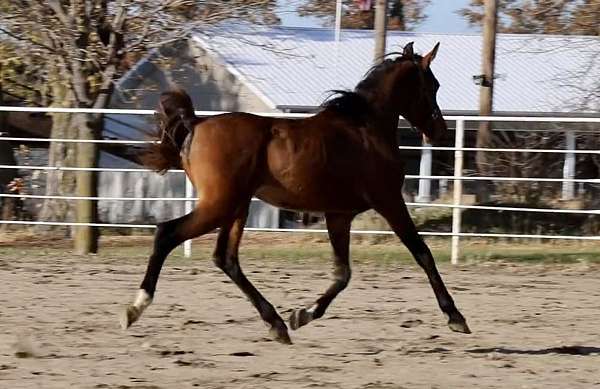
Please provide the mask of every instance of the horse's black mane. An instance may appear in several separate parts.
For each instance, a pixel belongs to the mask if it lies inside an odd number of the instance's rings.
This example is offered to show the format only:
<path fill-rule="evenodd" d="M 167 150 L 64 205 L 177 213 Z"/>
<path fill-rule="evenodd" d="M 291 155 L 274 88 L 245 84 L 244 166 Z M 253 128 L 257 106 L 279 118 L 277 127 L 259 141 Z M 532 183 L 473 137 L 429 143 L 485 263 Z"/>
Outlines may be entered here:
<path fill-rule="evenodd" d="M 357 85 L 353 91 L 347 90 L 331 90 L 332 94 L 320 105 L 324 109 L 329 109 L 334 110 L 342 114 L 358 120 L 364 119 L 371 111 L 370 103 L 367 97 L 373 89 L 379 88 L 379 79 L 396 65 L 400 61 L 409 59 L 401 55 L 393 58 L 387 58 L 380 63 L 373 66 L 369 69 L 363 78 Z M 385 57 L 400 54 L 394 52 L 386 55 Z M 415 54 L 413 58 L 418 59 L 422 58 Z"/>
<path fill-rule="evenodd" d="M 333 90 L 331 96 L 326 101 L 322 103 L 321 107 L 325 109 L 331 109 L 345 116 L 348 116 L 355 119 L 364 118 L 365 114 L 370 110 L 369 103 L 366 97 L 354 91 L 340 90 Z"/>

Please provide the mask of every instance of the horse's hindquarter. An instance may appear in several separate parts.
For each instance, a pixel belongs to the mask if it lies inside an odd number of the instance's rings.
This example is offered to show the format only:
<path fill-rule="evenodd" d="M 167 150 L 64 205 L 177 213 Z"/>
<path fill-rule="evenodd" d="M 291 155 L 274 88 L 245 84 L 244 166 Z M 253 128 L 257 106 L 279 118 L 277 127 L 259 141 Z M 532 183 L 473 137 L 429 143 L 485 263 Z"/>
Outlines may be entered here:
<path fill-rule="evenodd" d="M 194 129 L 193 139 L 190 144 L 188 158 L 183 158 L 184 169 L 196 188 L 199 201 L 210 203 L 222 201 L 236 201 L 252 195 L 258 180 L 260 167 L 263 163 L 264 154 L 263 150 L 268 141 L 272 119 L 244 113 L 231 113 L 212 117 L 197 125 Z"/>
<path fill-rule="evenodd" d="M 369 141 L 354 129 L 349 129 L 346 123 L 320 120 L 316 117 L 304 120 L 279 120 L 274 122 L 271 139 L 268 143 L 266 157 L 268 173 L 256 192 L 258 197 L 274 205 L 286 208 L 311 211 L 362 211 L 368 208 L 365 198 L 370 174 L 380 162 L 375 152 L 368 145 Z"/>

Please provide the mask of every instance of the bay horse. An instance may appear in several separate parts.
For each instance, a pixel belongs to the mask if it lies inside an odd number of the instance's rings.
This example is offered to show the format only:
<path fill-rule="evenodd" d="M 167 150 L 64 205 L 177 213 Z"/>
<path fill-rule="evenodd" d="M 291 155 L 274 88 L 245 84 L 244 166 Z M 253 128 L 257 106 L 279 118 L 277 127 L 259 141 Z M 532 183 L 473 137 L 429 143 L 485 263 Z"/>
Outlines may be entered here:
<path fill-rule="evenodd" d="M 470 334 L 465 318 L 456 307 L 439 274 L 430 250 L 418 234 L 402 197 L 404 171 L 397 145 L 396 133 L 400 114 L 432 142 L 448 130 L 435 98 L 439 85 L 430 68 L 439 47 L 439 43 L 425 56 L 414 54 L 412 42 L 393 58 L 388 57 L 370 70 L 352 91 L 337 91 L 337 97 L 327 100 L 315 116 L 302 119 L 284 119 L 264 117 L 245 113 L 229 113 L 200 119 L 196 117 L 190 97 L 182 89 L 162 93 L 157 111 L 159 143 L 153 145 L 144 159 L 146 165 L 161 173 L 171 168 L 183 168 L 197 191 L 198 200 L 194 210 L 185 216 L 158 224 L 147 269 L 135 302 L 126 308 L 120 319 L 124 330 L 136 321 L 152 301 L 161 269 L 168 254 L 182 242 L 219 229 L 213 260 L 249 299 L 268 326 L 274 339 L 285 344 L 291 344 L 287 326 L 275 309 L 245 276 L 239 264 L 238 251 L 252 196 L 284 209 L 324 213 L 329 237 L 333 250 L 333 282 L 311 307 L 293 310 L 289 321 L 290 327 L 295 330 L 322 316 L 335 297 L 348 285 L 351 275 L 349 251 L 351 221 L 360 213 L 373 208 L 383 217 L 426 273 L 441 309 L 447 316 L 450 330 Z"/>

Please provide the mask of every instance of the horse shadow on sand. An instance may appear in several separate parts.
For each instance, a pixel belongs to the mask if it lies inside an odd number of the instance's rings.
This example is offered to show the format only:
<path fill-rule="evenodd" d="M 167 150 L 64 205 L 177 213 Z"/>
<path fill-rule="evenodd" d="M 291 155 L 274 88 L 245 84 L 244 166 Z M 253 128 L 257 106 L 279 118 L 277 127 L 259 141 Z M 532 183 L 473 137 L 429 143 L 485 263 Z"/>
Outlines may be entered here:
<path fill-rule="evenodd" d="M 466 350 L 467 353 L 480 354 L 495 353 L 511 355 L 546 355 L 550 354 L 569 355 L 575 355 L 586 356 L 595 355 L 600 356 L 600 347 L 571 345 L 572 346 L 563 346 L 539 349 L 524 349 L 500 347 L 488 348 L 475 348 Z"/>

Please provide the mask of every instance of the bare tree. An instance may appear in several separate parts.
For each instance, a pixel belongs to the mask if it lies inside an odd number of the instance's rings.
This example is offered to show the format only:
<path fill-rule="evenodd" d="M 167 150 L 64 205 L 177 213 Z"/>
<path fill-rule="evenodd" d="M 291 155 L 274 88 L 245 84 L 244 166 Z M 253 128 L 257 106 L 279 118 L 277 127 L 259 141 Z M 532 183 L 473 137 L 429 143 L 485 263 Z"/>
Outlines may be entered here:
<path fill-rule="evenodd" d="M 498 0 L 499 16 L 498 32 L 531 34 L 548 34 L 600 36 L 600 0 Z M 459 11 L 471 25 L 481 25 L 483 18 L 483 6 L 484 0 L 471 0 L 470 6 Z M 588 95 L 583 100 L 600 100 L 600 80 L 599 80 L 582 92 Z M 566 86 L 577 87 L 578 82 L 588 69 L 582 69 L 582 71 L 567 76 L 564 81 Z M 596 67 L 600 62 L 600 51 L 590 58 L 589 67 Z M 584 42 L 581 47 L 575 47 L 583 50 L 587 49 Z M 565 44 L 573 44 L 565 40 Z"/>
<path fill-rule="evenodd" d="M 498 31 L 507 33 L 579 35 L 600 36 L 600 0 L 498 0 L 499 16 Z M 471 25 L 480 26 L 483 20 L 483 8 L 484 0 L 471 0 L 470 6 L 459 11 Z M 583 100 L 598 100 L 600 96 L 600 80 L 584 91 L 588 96 Z M 584 69 L 574 74 L 567 75 L 564 80 L 566 85 L 575 87 L 576 82 L 570 82 L 579 80 L 589 69 Z M 596 67 L 600 62 L 600 51 L 590 58 L 589 67 Z M 584 42 L 579 48 L 583 50 L 587 49 Z M 574 44 L 566 40 L 564 45 L 569 44 Z"/>
<path fill-rule="evenodd" d="M 391 0 L 388 5 L 388 29 L 399 30 L 411 30 L 427 18 L 424 11 L 430 0 Z M 373 29 L 375 14 L 374 9 L 375 1 L 369 1 L 343 0 L 343 7 L 342 28 Z M 329 0 L 308 0 L 298 8 L 301 15 L 312 15 L 322 18 L 326 24 L 332 24 L 335 17 L 335 12 L 336 2 Z"/>
<path fill-rule="evenodd" d="M 499 32 L 531 34 L 591 35 L 600 36 L 600 0 L 498 0 L 498 8 L 500 16 L 498 28 Z M 560 172 L 561 160 L 534 153 L 514 153 L 493 155 L 490 165 L 495 174 L 519 177 L 536 177 L 547 175 L 549 171 Z M 522 132 L 509 134 L 504 132 L 498 132 L 486 147 L 565 148 L 565 139 L 557 130 L 561 130 L 560 125 L 554 125 L 551 132 L 544 133 L 536 132 Z M 580 70 L 570 73 L 566 73 L 560 81 L 564 88 L 575 88 L 581 97 L 573 109 L 589 109 L 597 106 L 600 99 L 600 80 L 592 81 L 583 87 L 582 81 L 591 69 L 600 65 L 600 52 L 589 56 L 589 64 Z M 542 184 L 534 186 L 514 185 L 509 184 L 496 184 L 496 190 L 503 194 L 503 198 L 535 203 L 543 196 L 547 199 L 557 197 L 560 189 L 556 184 Z M 484 0 L 471 0 L 470 5 L 460 11 L 471 25 L 481 25 L 483 21 Z M 600 173 L 599 162 L 595 156 L 578 155 L 579 176 L 589 178 Z M 564 47 L 589 51 L 585 43 L 580 43 L 580 47 L 575 47 L 572 40 L 566 39 L 554 49 L 560 56 Z M 592 144 L 597 145 L 597 137 L 589 134 L 579 136 L 579 147 L 587 147 Z M 565 102 L 572 105 L 573 101 Z"/>
<path fill-rule="evenodd" d="M 49 96 L 52 104 L 69 107 L 102 108 L 107 106 L 116 80 L 139 58 L 151 49 L 186 37 L 193 31 L 230 18 L 237 18 L 258 23 L 274 23 L 278 20 L 275 14 L 275 0 L 196 1 L 186 0 L 149 0 L 145 1 L 119 0 L 22 0 L 18 1 L 0 0 L 0 40 L 9 41 L 28 63 L 36 63 L 36 76 L 45 87 L 43 92 Z M 102 127 L 102 116 L 94 114 L 63 115 L 54 124 L 52 137 L 70 137 L 91 140 L 99 138 Z M 73 148 L 60 144 L 50 149 L 50 162 L 59 165 L 73 164 L 82 168 L 96 167 L 99 149 L 92 143 L 79 143 Z M 75 231 L 75 250 L 80 253 L 96 252 L 97 248 L 97 230 L 91 227 L 77 227 Z M 92 171 L 77 171 L 74 182 L 78 196 L 97 196 L 97 174 Z M 85 223 L 96 222 L 96 202 L 79 200 L 75 207 L 76 221 Z M 60 192 L 59 186 L 50 184 L 47 191 Z M 65 212 L 49 207 L 47 213 Z"/>
<path fill-rule="evenodd" d="M 528 34 L 532 33 L 553 34 L 600 35 L 600 0 L 499 0 L 498 6 L 500 17 L 498 28 L 500 32 L 521 33 Z M 470 5 L 459 11 L 471 25 L 481 25 L 483 17 L 483 6 L 484 0 L 471 0 Z"/>

